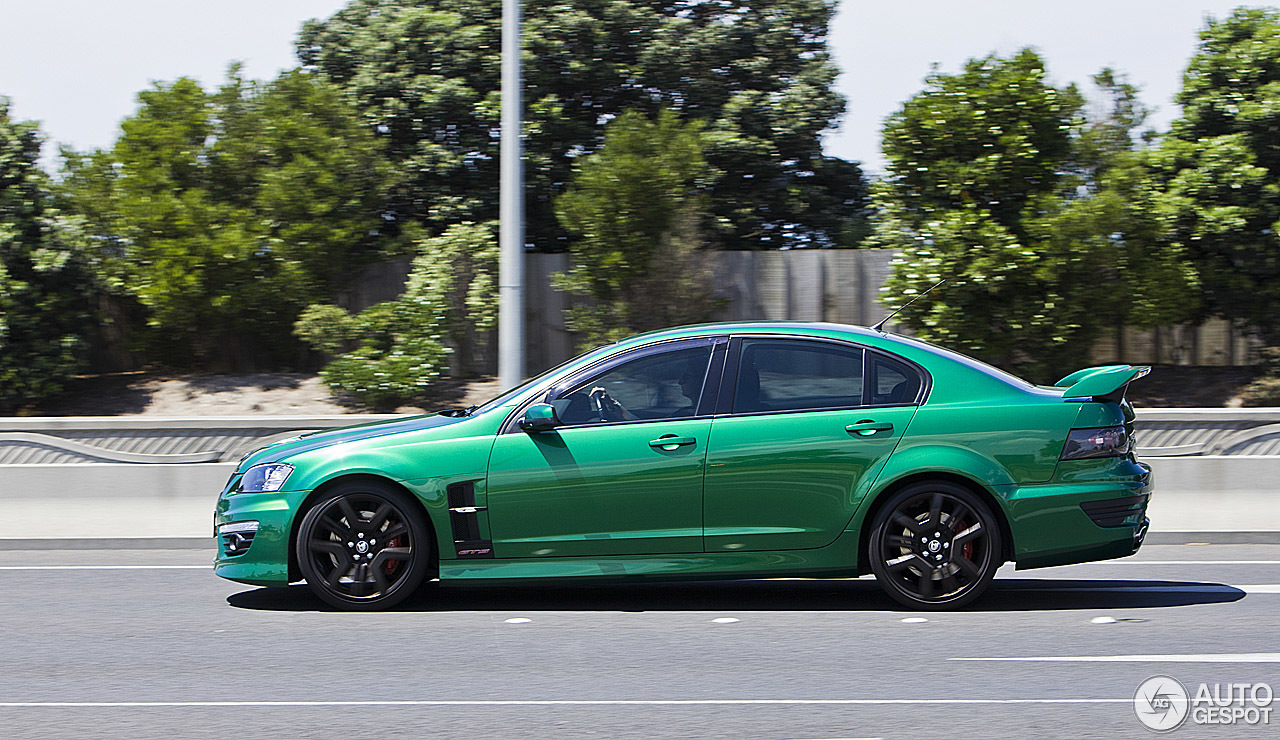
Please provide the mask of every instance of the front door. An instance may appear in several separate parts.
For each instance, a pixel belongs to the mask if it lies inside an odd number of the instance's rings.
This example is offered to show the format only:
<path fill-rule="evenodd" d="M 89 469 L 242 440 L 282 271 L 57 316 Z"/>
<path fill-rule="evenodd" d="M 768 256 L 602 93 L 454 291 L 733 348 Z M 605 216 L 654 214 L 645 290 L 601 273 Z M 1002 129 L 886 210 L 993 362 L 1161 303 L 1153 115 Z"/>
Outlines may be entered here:
<path fill-rule="evenodd" d="M 712 339 L 668 343 L 639 350 L 571 379 L 548 395 L 561 423 L 556 429 L 536 432 L 508 431 L 498 436 L 491 455 L 487 488 L 490 525 L 496 558 L 550 557 L 701 552 L 703 475 L 711 420 L 697 412 L 711 354 Z"/>

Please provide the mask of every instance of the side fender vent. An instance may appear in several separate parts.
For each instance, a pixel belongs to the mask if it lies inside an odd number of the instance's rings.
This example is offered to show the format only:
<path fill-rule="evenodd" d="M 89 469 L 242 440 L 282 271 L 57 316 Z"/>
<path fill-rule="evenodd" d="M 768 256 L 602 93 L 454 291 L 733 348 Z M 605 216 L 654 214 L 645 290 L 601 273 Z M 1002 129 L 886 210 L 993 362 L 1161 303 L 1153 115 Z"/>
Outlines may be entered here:
<path fill-rule="evenodd" d="M 493 559 L 493 550 L 491 541 L 482 539 L 479 518 L 480 513 L 486 511 L 488 507 L 476 506 L 474 481 L 466 481 L 449 485 L 446 489 L 450 521 L 456 554 L 461 559 Z"/>

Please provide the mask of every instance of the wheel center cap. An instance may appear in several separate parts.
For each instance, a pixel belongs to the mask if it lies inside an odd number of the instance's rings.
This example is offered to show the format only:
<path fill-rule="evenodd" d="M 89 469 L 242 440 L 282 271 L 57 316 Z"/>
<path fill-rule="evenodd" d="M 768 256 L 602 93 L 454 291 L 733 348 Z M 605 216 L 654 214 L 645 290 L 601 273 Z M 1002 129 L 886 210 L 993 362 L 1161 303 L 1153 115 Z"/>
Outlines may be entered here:
<path fill-rule="evenodd" d="M 928 548 L 930 552 L 936 553 L 941 549 L 941 545 L 940 541 L 936 540 L 931 540 L 928 544 Z"/>
<path fill-rule="evenodd" d="M 366 553 L 369 549 L 369 544 L 365 541 L 361 540 L 356 543 L 355 549 L 361 554 Z"/>

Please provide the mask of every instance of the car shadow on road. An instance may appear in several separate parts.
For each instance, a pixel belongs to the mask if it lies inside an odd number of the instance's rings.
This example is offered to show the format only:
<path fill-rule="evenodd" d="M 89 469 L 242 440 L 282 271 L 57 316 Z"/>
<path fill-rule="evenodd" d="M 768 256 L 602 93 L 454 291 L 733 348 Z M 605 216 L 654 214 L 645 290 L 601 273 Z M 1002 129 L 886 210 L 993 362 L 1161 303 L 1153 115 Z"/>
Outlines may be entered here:
<path fill-rule="evenodd" d="M 900 607 L 881 591 L 873 579 L 839 580 L 784 579 L 704 582 L 585 585 L 442 586 L 434 582 L 391 611 L 426 612 L 504 611 L 699 611 L 722 612 L 761 611 L 903 611 Z M 1170 607 L 1235 602 L 1245 597 L 1245 592 L 1228 585 L 1209 582 L 1137 580 L 996 579 L 988 592 L 964 611 L 993 612 Z M 276 611 L 335 611 L 312 594 L 304 584 L 282 588 L 258 588 L 229 595 L 227 603 L 236 608 Z"/>

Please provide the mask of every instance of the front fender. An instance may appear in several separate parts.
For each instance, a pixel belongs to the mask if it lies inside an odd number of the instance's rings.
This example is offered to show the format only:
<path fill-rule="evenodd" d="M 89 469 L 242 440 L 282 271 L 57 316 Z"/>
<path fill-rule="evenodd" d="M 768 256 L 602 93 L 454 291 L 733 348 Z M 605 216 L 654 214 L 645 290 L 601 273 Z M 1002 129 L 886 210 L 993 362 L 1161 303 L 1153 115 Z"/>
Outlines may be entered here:
<path fill-rule="evenodd" d="M 337 480 L 358 476 L 367 476 L 390 480 L 404 487 L 420 501 L 437 536 L 441 557 L 452 557 L 453 534 L 448 513 L 447 488 L 454 483 L 474 482 L 478 506 L 484 505 L 488 460 L 494 439 L 492 433 L 460 438 L 424 439 L 419 435 L 398 435 L 332 446 L 307 452 L 287 459 L 296 468 L 287 482 L 288 489 L 303 497 Z"/>

